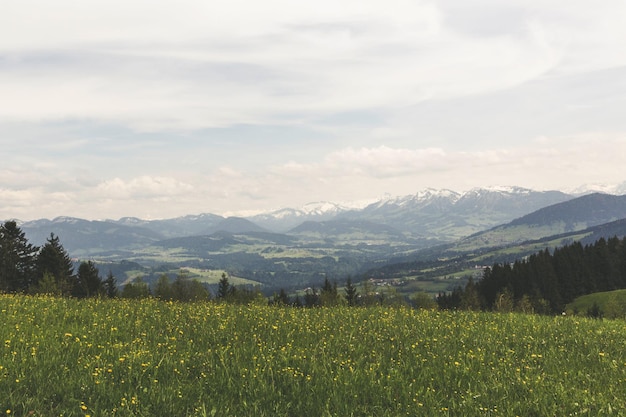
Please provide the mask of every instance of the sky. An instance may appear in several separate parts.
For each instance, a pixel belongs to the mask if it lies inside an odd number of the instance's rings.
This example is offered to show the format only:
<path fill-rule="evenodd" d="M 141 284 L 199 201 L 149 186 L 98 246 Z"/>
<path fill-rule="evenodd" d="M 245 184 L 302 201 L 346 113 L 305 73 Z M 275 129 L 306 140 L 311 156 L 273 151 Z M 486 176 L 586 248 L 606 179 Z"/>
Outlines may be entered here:
<path fill-rule="evenodd" d="M 106 0 L 25 0 L 0 2 L 0 219 L 26 220 L 64 216 L 99 219 L 129 216 L 152 219 L 203 213 L 240 215 L 322 201 L 345 203 L 372 201 L 384 195 L 402 196 L 430 188 L 465 191 L 475 187 L 513 185 L 539 190 L 574 190 L 589 184 L 626 187 L 626 3 L 622 0 L 438 0 L 318 0 L 314 2 L 231 0 Z"/>

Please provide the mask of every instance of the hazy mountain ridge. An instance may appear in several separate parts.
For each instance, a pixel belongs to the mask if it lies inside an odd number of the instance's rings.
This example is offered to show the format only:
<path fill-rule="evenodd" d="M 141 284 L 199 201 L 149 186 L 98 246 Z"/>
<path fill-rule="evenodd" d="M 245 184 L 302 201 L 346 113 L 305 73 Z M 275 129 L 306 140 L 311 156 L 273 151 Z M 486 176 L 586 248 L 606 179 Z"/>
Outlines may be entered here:
<path fill-rule="evenodd" d="M 475 189 L 463 194 L 442 190 L 426 190 L 413 195 L 395 198 L 388 197 L 361 209 L 344 209 L 332 204 L 315 204 L 300 212 L 301 223 L 282 234 L 265 228 L 247 218 L 203 214 L 163 220 L 145 220 L 127 217 L 117 220 L 91 221 L 68 217 L 20 223 L 28 239 L 40 246 L 51 233 L 57 234 L 72 257 L 98 259 L 105 263 L 126 260 L 157 270 L 165 263 L 202 270 L 226 270 L 240 277 L 270 285 L 293 286 L 303 284 L 314 285 L 327 274 L 337 277 L 364 273 L 376 265 L 409 262 L 413 272 L 417 261 L 439 266 L 439 259 L 449 259 L 445 270 L 429 268 L 427 275 L 455 273 L 458 269 L 516 254 L 526 254 L 545 245 L 559 246 L 565 241 L 588 239 L 625 228 L 620 221 L 595 232 L 565 233 L 621 218 L 626 220 L 626 196 L 595 194 L 574 197 L 555 191 L 539 192 L 516 187 L 493 189 Z M 316 221 L 305 220 L 309 214 L 318 219 L 327 215 L 329 220 Z M 516 244 L 521 244 L 524 249 L 508 250 Z M 402 271 L 402 265 L 387 270 Z M 533 206 L 547 204 L 533 211 Z M 525 212 L 520 216 L 512 218 L 518 212 Z M 507 219 L 497 224 L 498 219 Z"/>
<path fill-rule="evenodd" d="M 305 205 L 299 208 L 284 208 L 277 210 L 259 214 L 254 216 L 248 217 L 249 220 L 264 228 L 278 232 L 285 232 L 307 221 L 326 221 L 334 218 L 341 213 L 352 210 L 352 209 L 346 206 L 330 202 L 313 202 Z"/>
<path fill-rule="evenodd" d="M 72 256 L 94 256 L 116 252 L 121 256 L 164 240 L 196 236 L 208 236 L 220 231 L 233 234 L 258 233 L 280 233 L 304 239 L 323 239 L 330 245 L 340 242 L 362 243 L 388 241 L 393 244 L 414 245 L 417 249 L 445 242 L 452 242 L 498 226 L 527 215 L 538 216 L 552 209 L 558 216 L 561 207 L 549 209 L 556 204 L 577 199 L 573 196 L 557 191 L 535 191 L 519 187 L 474 188 L 463 194 L 448 190 L 427 189 L 408 196 L 383 198 L 360 209 L 327 202 L 311 203 L 299 209 L 285 209 L 247 218 L 222 216 L 207 213 L 160 220 L 145 220 L 129 217 L 113 220 L 91 221 L 68 217 L 59 217 L 52 220 L 43 219 L 22 223 L 22 227 L 34 244 L 43 244 L 50 233 L 56 233 Z M 487 234 L 480 237 L 482 244 L 498 245 L 510 243 L 510 239 L 499 240 Z M 532 236 L 521 234 L 525 238 L 539 238 L 553 231 L 561 233 L 567 229 L 552 229 L 540 230 L 535 227 L 536 234 Z M 583 195 L 580 205 L 591 197 Z M 613 216 L 601 220 L 609 221 L 617 219 Z M 466 241 L 460 244 L 460 250 L 467 245 Z M 590 222 L 577 227 L 590 226 Z M 620 199 L 614 196 L 606 199 Z"/>
<path fill-rule="evenodd" d="M 469 251 L 473 248 L 484 247 L 500 247 L 531 240 L 580 231 L 626 218 L 626 195 L 619 196 L 597 193 L 585 195 L 574 199 L 542 208 L 502 225 L 475 234 L 462 239 L 455 244 L 455 251 Z"/>
<path fill-rule="evenodd" d="M 109 241 L 116 249 L 130 247 L 156 240 L 189 236 L 208 235 L 220 230 L 236 233 L 254 231 L 286 232 L 308 221 L 339 221 L 344 220 L 377 223 L 422 237 L 451 241 L 506 222 L 538 209 L 574 197 L 557 191 L 539 192 L 517 187 L 492 187 L 488 188 L 476 188 L 463 194 L 448 190 L 426 189 L 415 194 L 401 197 L 387 197 L 359 209 L 330 202 L 311 203 L 299 208 L 287 208 L 244 218 L 226 217 L 208 213 L 189 215 L 171 219 L 149 220 L 127 217 L 116 220 L 89 221 L 70 217 L 59 217 L 52 220 L 43 219 L 21 223 L 25 230 L 32 234 L 37 244 L 41 244 L 51 231 L 61 236 L 73 233 L 73 229 L 86 229 L 78 234 L 111 234 L 115 226 L 121 227 L 121 233 L 130 239 L 125 242 Z M 90 247 L 87 241 L 76 243 L 76 248 Z M 108 246 L 103 243 L 93 243 L 95 247 Z M 73 243 L 69 243 L 69 248 L 74 248 Z"/>
<path fill-rule="evenodd" d="M 462 194 L 453 191 L 428 189 L 414 195 L 374 203 L 359 211 L 346 212 L 340 216 L 354 220 L 367 220 L 384 224 L 418 235 L 452 241 L 509 221 L 543 207 L 568 200 L 575 197 L 558 191 L 535 191 L 519 187 L 493 187 L 489 188 L 476 188 Z"/>

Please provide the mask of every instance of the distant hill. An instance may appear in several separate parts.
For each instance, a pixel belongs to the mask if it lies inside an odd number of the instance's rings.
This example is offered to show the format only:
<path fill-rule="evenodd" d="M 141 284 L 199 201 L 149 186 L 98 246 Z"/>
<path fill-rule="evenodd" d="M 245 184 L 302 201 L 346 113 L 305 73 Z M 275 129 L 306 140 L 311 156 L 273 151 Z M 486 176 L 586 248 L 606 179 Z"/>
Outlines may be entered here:
<path fill-rule="evenodd" d="M 457 242 L 453 249 L 460 252 L 474 250 L 478 248 L 507 246 L 516 243 L 579 231 L 620 219 L 626 218 L 626 196 L 616 196 L 598 193 L 594 193 L 543 208 L 514 220 L 506 224 L 472 235 Z"/>
<path fill-rule="evenodd" d="M 145 220 L 131 217 L 127 217 L 116 220 L 108 220 L 111 222 L 129 226 L 140 227 L 151 230 L 166 238 L 174 237 L 193 236 L 204 234 L 209 230 L 214 229 L 217 225 L 225 220 L 223 216 L 207 213 L 196 215 L 188 215 L 171 219 Z"/>
<path fill-rule="evenodd" d="M 125 225 L 107 221 L 91 221 L 68 217 L 61 217 L 51 220 L 39 220 L 25 223 L 21 226 L 30 242 L 39 246 L 43 245 L 52 232 L 59 237 L 64 247 L 72 256 L 76 257 L 113 252 L 120 256 L 163 239 L 163 236 L 156 232 L 143 227 Z"/>
<path fill-rule="evenodd" d="M 201 234 L 205 235 L 209 235 L 218 232 L 238 233 L 253 232 L 266 232 L 267 230 L 244 218 L 238 217 L 228 217 L 207 229 Z"/>
<path fill-rule="evenodd" d="M 618 196 L 599 193 L 593 193 L 558 204 L 545 207 L 515 220 L 510 223 L 511 226 L 525 225 L 530 226 L 539 226 L 539 227 L 556 223 L 561 223 L 565 231 L 570 231 L 579 230 L 596 225 L 610 222 L 619 219 L 626 218 L 626 195 Z"/>

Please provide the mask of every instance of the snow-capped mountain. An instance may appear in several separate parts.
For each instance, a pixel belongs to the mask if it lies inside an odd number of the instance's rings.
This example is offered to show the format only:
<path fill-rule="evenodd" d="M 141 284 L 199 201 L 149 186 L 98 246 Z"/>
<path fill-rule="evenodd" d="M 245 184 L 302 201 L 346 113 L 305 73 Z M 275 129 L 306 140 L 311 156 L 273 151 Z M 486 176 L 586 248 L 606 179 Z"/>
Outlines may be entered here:
<path fill-rule="evenodd" d="M 453 204 L 461 198 L 461 194 L 447 189 L 439 190 L 431 188 L 427 188 L 412 195 L 393 197 L 389 196 L 365 207 L 365 210 L 373 210 L 391 206 L 400 207 L 426 207 L 436 202 L 442 204 Z"/>
<path fill-rule="evenodd" d="M 573 196 L 557 191 L 542 192 L 514 186 L 501 186 L 497 187 L 475 188 L 463 193 L 445 189 L 426 188 L 414 194 L 402 196 L 385 196 L 378 200 L 359 208 L 350 208 L 354 205 L 326 202 L 310 203 L 299 208 L 285 208 L 248 217 L 249 220 L 269 230 L 277 232 L 285 232 L 307 221 L 324 221 L 335 220 L 366 221 L 394 227 L 402 231 L 423 236 L 452 239 L 480 231 L 509 221 L 543 207 L 573 198 Z"/>
<path fill-rule="evenodd" d="M 569 192 L 574 195 L 582 195 L 594 193 L 600 193 L 616 195 L 622 195 L 626 194 L 626 181 L 619 184 L 610 184 L 592 183 L 583 185 L 579 187 L 573 189 Z"/>
<path fill-rule="evenodd" d="M 424 236 L 434 236 L 446 240 L 468 235 L 509 221 L 543 207 L 573 198 L 573 196 L 557 191 L 540 192 L 518 187 L 491 187 L 489 188 L 475 188 L 462 194 L 448 190 L 427 189 L 412 195 L 393 198 L 386 198 L 370 205 L 359 211 L 352 211 L 341 215 L 352 220 L 366 220 L 392 226 L 401 230 Z"/>
<path fill-rule="evenodd" d="M 249 220 L 267 229 L 275 231 L 284 232 L 306 221 L 322 221 L 331 220 L 341 213 L 351 210 L 348 206 L 344 206 L 337 203 L 327 202 L 314 202 L 306 204 L 299 208 L 284 208 L 248 217 Z"/>
<path fill-rule="evenodd" d="M 52 220 L 43 219 L 20 223 L 29 238 L 36 244 L 42 244 L 51 232 L 60 237 L 68 249 L 78 256 L 96 253 L 122 254 L 167 239 L 194 236 L 208 236 L 220 230 L 241 233 L 253 231 L 293 234 L 302 237 L 314 229 L 310 222 L 323 223 L 324 231 L 317 234 L 326 236 L 341 232 L 341 238 L 348 242 L 361 236 L 371 236 L 373 231 L 381 230 L 382 241 L 397 242 L 425 242 L 429 244 L 453 241 L 512 221 L 540 209 L 570 200 L 576 197 L 559 191 L 536 191 L 519 187 L 491 187 L 472 189 L 462 193 L 449 190 L 425 189 L 414 194 L 402 196 L 387 196 L 368 204 L 337 203 L 324 201 L 306 204 L 298 208 L 285 208 L 243 218 L 227 218 L 209 213 L 159 220 L 145 220 L 128 217 L 116 220 L 91 221 L 67 217 L 59 217 Z M 308 232 L 296 228 L 308 221 Z M 390 231 L 397 231 L 394 238 Z"/>

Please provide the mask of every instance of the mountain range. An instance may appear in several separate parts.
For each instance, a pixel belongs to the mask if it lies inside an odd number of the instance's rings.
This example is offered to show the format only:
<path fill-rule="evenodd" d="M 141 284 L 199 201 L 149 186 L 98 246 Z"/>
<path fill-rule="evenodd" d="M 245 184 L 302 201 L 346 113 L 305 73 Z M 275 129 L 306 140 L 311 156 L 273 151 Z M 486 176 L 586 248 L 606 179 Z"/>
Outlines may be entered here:
<path fill-rule="evenodd" d="M 286 208 L 245 218 L 235 217 L 225 217 L 208 213 L 158 220 L 149 220 L 127 217 L 116 220 L 87 220 L 62 216 L 53 220 L 41 219 L 20 224 L 33 244 L 41 245 L 52 232 L 61 237 L 67 250 L 78 255 L 95 255 L 102 251 L 132 250 L 152 242 L 170 238 L 210 235 L 219 231 L 234 233 L 269 231 L 275 233 L 304 234 L 308 222 L 316 222 L 318 233 L 329 236 L 334 234 L 332 230 L 321 231 L 325 228 L 337 228 L 338 222 L 357 224 L 370 229 L 375 225 L 396 229 L 396 233 L 408 238 L 425 238 L 439 242 L 449 242 L 506 222 L 544 207 L 574 198 L 574 196 L 557 191 L 540 192 L 518 187 L 476 188 L 463 194 L 448 190 L 427 189 L 413 195 L 383 198 L 360 209 L 356 209 L 330 202 L 312 203 L 300 208 Z"/>
<path fill-rule="evenodd" d="M 395 262 L 412 262 L 419 260 L 447 259 L 458 265 L 446 264 L 446 272 L 465 264 L 500 257 L 504 248 L 521 245 L 526 249 L 506 249 L 511 256 L 529 250 L 528 242 L 557 244 L 568 239 L 580 239 L 610 233 L 621 233 L 626 217 L 626 197 L 597 193 L 577 196 L 557 191 L 535 191 L 518 187 L 476 188 L 463 194 L 448 190 L 427 189 L 412 195 L 384 198 L 360 208 L 332 203 L 312 203 L 298 209 L 288 208 L 247 217 L 225 217 L 208 213 L 161 220 L 145 220 L 128 217 L 117 220 L 88 220 L 66 217 L 25 222 L 20 224 L 30 242 L 40 246 L 52 232 L 58 236 L 72 257 L 110 263 L 123 261 L 160 271 L 166 263 L 174 268 L 192 267 L 202 270 L 225 270 L 247 280 L 267 285 L 306 285 L 327 275 L 338 276 L 357 274 Z M 589 228 L 603 225 L 605 229 L 575 234 Z M 495 253 L 474 259 L 472 254 L 486 254 Z M 545 239 L 551 236 L 561 236 L 552 242 Z"/>

